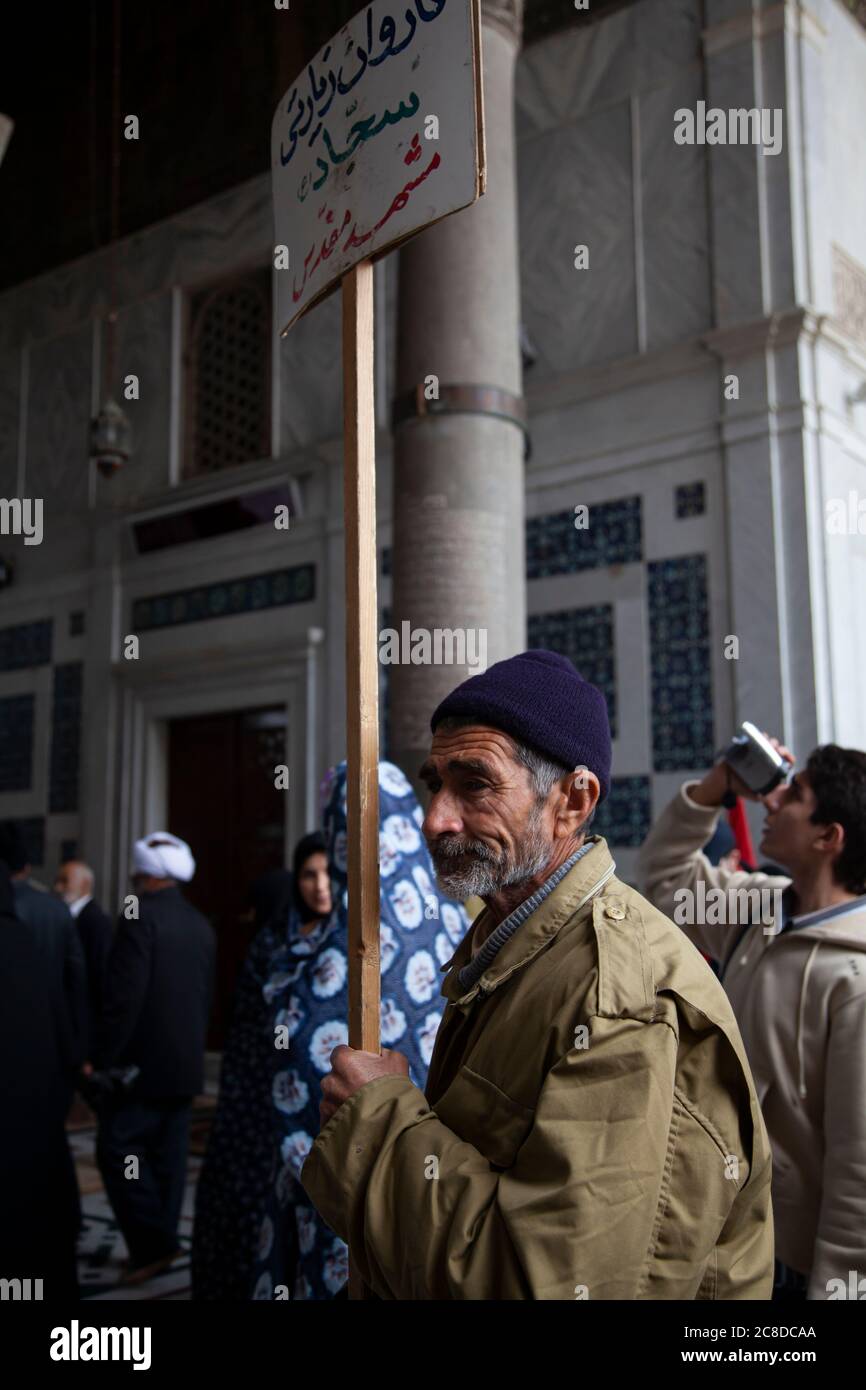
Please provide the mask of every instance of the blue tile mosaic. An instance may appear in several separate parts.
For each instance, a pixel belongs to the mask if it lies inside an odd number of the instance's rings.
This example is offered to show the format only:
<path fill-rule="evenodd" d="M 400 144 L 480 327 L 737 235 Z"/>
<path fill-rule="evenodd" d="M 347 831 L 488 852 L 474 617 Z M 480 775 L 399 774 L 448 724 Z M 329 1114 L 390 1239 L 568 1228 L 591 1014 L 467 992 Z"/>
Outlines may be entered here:
<path fill-rule="evenodd" d="M 653 766 L 656 771 L 696 770 L 711 765 L 714 754 L 707 567 L 705 555 L 699 554 L 649 563 L 648 570 Z"/>
<path fill-rule="evenodd" d="M 584 678 L 597 686 L 606 697 L 612 734 L 616 738 L 617 721 L 614 645 L 614 618 L 612 605 L 602 605 L 531 615 L 528 620 L 528 647 L 533 648 L 546 648 L 563 654 L 571 660 Z"/>
<path fill-rule="evenodd" d="M 56 666 L 54 672 L 52 711 L 52 726 L 49 777 L 49 813 L 74 813 L 78 807 L 82 699 L 82 662 Z"/>
<path fill-rule="evenodd" d="M 648 776 L 630 776 L 612 778 L 609 794 L 599 807 L 591 827 L 591 832 L 604 836 L 611 848 L 636 848 L 642 844 L 650 828 L 651 812 L 650 780 Z"/>
<path fill-rule="evenodd" d="M 287 569 L 140 599 L 132 605 L 132 630 L 139 632 L 292 604 L 311 602 L 315 596 L 315 566 L 311 563 Z"/>
<path fill-rule="evenodd" d="M 31 623 L 12 626 L 0 630 L 0 670 L 15 670 L 49 664 L 51 660 L 53 624 L 51 618 Z"/>
<path fill-rule="evenodd" d="M 31 693 L 0 698 L 0 792 L 24 791 L 30 790 L 32 783 L 32 767 L 35 696 Z"/>
<path fill-rule="evenodd" d="M 22 818 L 0 821 L 0 826 L 5 827 L 15 824 L 18 828 L 22 839 L 27 850 L 29 863 L 34 867 L 40 867 L 44 865 L 45 822 L 44 817 Z"/>
<path fill-rule="evenodd" d="M 705 485 L 702 480 L 694 483 L 677 486 L 675 490 L 675 511 L 677 519 L 686 518 L 705 514 L 706 508 Z"/>
<path fill-rule="evenodd" d="M 588 526 L 581 530 L 576 529 L 574 509 L 530 518 L 526 521 L 526 576 L 530 580 L 595 568 L 643 561 L 641 496 L 607 502 L 589 505 Z"/>

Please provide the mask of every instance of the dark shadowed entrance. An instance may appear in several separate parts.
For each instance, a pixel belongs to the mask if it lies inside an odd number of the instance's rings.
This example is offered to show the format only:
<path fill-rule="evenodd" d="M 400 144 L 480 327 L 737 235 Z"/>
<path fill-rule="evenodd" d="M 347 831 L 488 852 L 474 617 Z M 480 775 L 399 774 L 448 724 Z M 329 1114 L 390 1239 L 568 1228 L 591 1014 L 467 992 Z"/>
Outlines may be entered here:
<path fill-rule="evenodd" d="M 168 829 L 189 842 L 198 865 L 195 876 L 184 892 L 215 926 L 218 947 L 214 1000 L 208 1046 L 215 1049 L 223 1046 L 234 984 L 252 935 L 252 925 L 246 918 L 250 883 L 259 873 L 284 864 L 285 793 L 275 788 L 275 766 L 285 763 L 286 711 L 282 707 L 175 719 L 169 725 Z"/>

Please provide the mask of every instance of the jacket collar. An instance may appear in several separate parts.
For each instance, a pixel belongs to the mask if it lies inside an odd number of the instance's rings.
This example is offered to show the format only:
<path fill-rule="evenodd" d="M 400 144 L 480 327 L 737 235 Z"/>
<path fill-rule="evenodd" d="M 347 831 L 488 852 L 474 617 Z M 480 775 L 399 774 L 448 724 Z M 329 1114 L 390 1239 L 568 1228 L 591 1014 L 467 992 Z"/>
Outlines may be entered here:
<path fill-rule="evenodd" d="M 440 992 L 454 1004 L 460 1006 L 470 1003 L 480 993 L 489 994 L 542 950 L 558 933 L 562 927 L 575 913 L 614 873 L 615 865 L 605 840 L 600 837 L 590 837 L 593 847 L 590 852 L 583 856 L 506 943 L 473 987 L 464 993 L 459 982 L 459 972 L 472 956 L 471 943 L 480 923 L 489 925 L 489 913 L 487 909 L 477 918 L 446 967 L 448 971 Z"/>

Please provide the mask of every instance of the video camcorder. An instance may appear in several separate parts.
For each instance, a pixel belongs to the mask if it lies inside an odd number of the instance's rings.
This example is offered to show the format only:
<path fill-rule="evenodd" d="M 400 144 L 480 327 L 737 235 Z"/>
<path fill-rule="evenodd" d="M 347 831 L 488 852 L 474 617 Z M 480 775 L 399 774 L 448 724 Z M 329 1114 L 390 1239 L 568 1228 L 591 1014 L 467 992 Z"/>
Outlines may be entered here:
<path fill-rule="evenodd" d="M 725 762 L 755 795 L 766 795 L 787 778 L 793 764 L 779 754 L 773 746 L 752 723 L 745 721 L 740 725 L 740 730 L 723 750 L 719 760 Z"/>

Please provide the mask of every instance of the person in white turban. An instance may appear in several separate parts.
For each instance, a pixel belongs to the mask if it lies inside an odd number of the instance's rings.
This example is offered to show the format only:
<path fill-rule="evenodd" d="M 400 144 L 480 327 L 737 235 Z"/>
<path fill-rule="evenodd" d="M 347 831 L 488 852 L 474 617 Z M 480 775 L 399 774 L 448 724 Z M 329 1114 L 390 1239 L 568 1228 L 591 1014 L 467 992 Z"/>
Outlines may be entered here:
<path fill-rule="evenodd" d="M 96 1155 L 105 1188 L 130 1255 L 121 1282 L 134 1285 L 165 1272 L 183 1252 L 178 1230 L 185 1180 L 192 1099 L 204 1089 L 203 1067 L 214 975 L 215 937 L 211 926 L 180 889 L 193 878 L 196 865 L 188 843 L 160 830 L 135 842 L 131 875 L 135 895 L 125 901 L 110 958 L 95 1060 L 102 1072 L 122 1079 L 100 1112 Z M 137 1181 L 128 1181 L 129 1156 L 138 1158 Z"/>
<path fill-rule="evenodd" d="M 132 878 L 134 885 L 138 886 L 137 880 L 141 878 L 159 880 L 165 883 L 173 881 L 188 882 L 194 877 L 196 865 L 189 846 L 185 841 L 161 830 L 135 842 L 133 853 L 133 869 Z"/>

